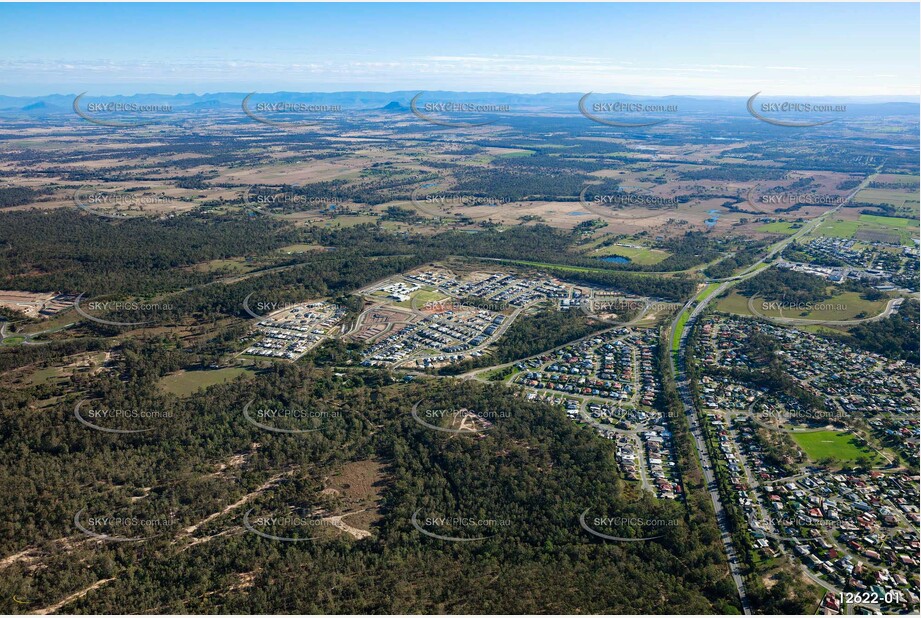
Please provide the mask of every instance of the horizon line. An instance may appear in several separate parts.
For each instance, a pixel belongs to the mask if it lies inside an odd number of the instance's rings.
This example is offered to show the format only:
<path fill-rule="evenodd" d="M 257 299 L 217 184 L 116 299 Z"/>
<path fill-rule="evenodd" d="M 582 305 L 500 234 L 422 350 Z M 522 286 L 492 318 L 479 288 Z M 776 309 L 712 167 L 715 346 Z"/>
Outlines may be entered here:
<path fill-rule="evenodd" d="M 745 98 L 751 97 L 755 92 L 743 94 L 708 94 L 704 93 L 662 94 L 649 94 L 632 92 L 602 91 L 555 91 L 545 90 L 533 92 L 523 92 L 500 90 L 464 90 L 403 88 L 396 90 L 359 89 L 337 90 L 289 90 L 285 89 L 269 91 L 250 90 L 181 91 L 171 92 L 143 91 L 96 94 L 89 90 L 82 92 L 48 92 L 41 94 L 7 94 L 0 92 L 0 97 L 17 98 L 65 97 L 76 97 L 82 94 L 91 97 L 174 96 L 194 96 L 241 95 L 254 94 L 261 95 L 284 94 L 346 94 L 361 93 L 384 94 L 425 93 L 491 94 L 526 96 L 545 96 L 562 95 L 583 96 L 590 93 L 599 96 L 614 95 L 653 98 L 684 97 L 722 99 Z M 756 93 L 766 98 L 779 97 L 817 98 L 850 98 L 857 99 L 884 98 L 917 99 L 921 104 L 921 92 L 914 94 L 791 94 L 766 92 L 762 90 Z"/>

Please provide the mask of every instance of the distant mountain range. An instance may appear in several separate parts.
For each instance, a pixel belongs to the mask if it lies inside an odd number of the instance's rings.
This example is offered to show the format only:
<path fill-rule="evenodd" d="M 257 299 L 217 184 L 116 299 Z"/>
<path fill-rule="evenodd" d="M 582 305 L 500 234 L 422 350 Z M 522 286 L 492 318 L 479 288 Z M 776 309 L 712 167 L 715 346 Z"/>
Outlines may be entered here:
<path fill-rule="evenodd" d="M 419 99 L 419 107 L 425 102 L 509 105 L 509 113 L 533 111 L 549 111 L 578 114 L 577 104 L 585 92 L 522 94 L 495 92 L 426 91 Z M 345 91 L 341 92 L 281 92 L 256 94 L 251 99 L 251 106 L 261 102 L 337 105 L 347 109 L 410 112 L 410 102 L 420 91 L 377 92 L 371 91 Z M 86 93 L 81 101 L 81 106 L 91 102 L 131 103 L 141 105 L 169 105 L 175 111 L 198 111 L 239 109 L 248 92 L 221 92 L 200 94 L 163 94 L 149 93 L 129 95 L 103 96 Z M 707 96 L 641 96 L 618 93 L 593 93 L 587 103 L 623 103 L 642 102 L 647 105 L 676 105 L 679 113 L 715 113 L 744 114 L 747 97 Z M 829 97 L 779 96 L 764 92 L 757 101 L 780 101 L 841 104 L 848 105 L 848 112 L 858 115 L 918 115 L 921 110 L 918 100 L 903 96 Z M 73 112 L 73 102 L 78 94 L 52 94 L 43 96 L 25 97 L 0 96 L 0 114 L 47 115 Z"/>

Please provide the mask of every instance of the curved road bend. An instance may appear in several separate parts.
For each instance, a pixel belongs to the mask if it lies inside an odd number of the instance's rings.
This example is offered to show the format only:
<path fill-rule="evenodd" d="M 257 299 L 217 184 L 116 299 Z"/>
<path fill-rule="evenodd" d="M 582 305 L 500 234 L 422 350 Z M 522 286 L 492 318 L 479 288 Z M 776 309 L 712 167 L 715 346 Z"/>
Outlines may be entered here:
<path fill-rule="evenodd" d="M 479 375 L 489 373 L 512 366 L 518 363 L 525 362 L 534 358 L 553 353 L 569 346 L 575 345 L 583 341 L 619 328 L 630 327 L 643 320 L 655 301 L 644 300 L 644 306 L 640 313 L 628 321 L 614 323 L 608 322 L 606 327 L 577 339 L 523 358 L 496 365 L 476 369 L 452 377 L 465 380 L 474 379 L 481 381 L 487 381 Z M 511 325 L 511 321 L 507 320 L 503 324 Z M 495 338 L 488 343 L 495 343 Z"/>
<path fill-rule="evenodd" d="M 856 318 L 841 320 L 827 320 L 803 318 L 779 317 L 774 317 L 765 315 L 759 312 L 755 306 L 754 302 L 756 297 L 750 297 L 747 303 L 749 311 L 758 318 L 777 324 L 786 325 L 811 325 L 842 326 L 855 325 L 868 322 L 878 321 L 886 318 L 898 311 L 905 298 L 893 298 L 888 301 L 884 310 L 880 313 L 876 315 L 862 318 Z"/>

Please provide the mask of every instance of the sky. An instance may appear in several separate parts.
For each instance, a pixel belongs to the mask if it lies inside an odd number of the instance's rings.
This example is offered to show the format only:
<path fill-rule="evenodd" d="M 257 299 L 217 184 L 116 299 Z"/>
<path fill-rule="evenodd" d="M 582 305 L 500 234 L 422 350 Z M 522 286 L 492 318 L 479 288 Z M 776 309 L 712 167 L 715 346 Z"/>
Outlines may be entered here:
<path fill-rule="evenodd" d="M 657 95 L 679 94 L 748 96 L 760 90 L 767 95 L 859 96 L 919 95 L 919 3 L 693 4 L 454 4 L 425 2 L 408 4 L 0 4 L 0 94 L 30 96 L 87 92 L 98 94 L 312 91 L 377 90 L 452 90 L 521 92 L 612 92 Z"/>

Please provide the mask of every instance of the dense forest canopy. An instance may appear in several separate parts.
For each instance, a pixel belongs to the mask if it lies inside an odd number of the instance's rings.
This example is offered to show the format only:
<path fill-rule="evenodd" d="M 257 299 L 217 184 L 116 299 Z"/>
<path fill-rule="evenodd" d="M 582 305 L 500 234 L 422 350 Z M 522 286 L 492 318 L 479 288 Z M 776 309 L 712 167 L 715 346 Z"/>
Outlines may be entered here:
<path fill-rule="evenodd" d="M 73 396 L 41 411 L 32 410 L 28 399 L 5 396 L 0 487 L 10 499 L 4 504 L 4 555 L 26 548 L 26 538 L 49 545 L 73 534 L 73 514 L 86 507 L 97 513 L 171 513 L 177 522 L 146 543 L 76 545 L 71 551 L 88 563 L 61 559 L 52 571 L 11 567 L 3 577 L 5 611 L 15 610 L 9 595 L 36 592 L 52 596 L 105 577 L 117 578 L 86 609 L 112 612 L 125 603 L 152 611 L 199 611 L 212 606 L 230 612 L 383 612 L 392 611 L 541 612 L 580 607 L 587 611 L 666 612 L 677 604 L 705 613 L 730 611 L 733 595 L 714 537 L 688 525 L 681 504 L 658 504 L 625 487 L 616 474 L 610 446 L 567 420 L 558 410 L 523 401 L 506 388 L 438 382 L 401 389 L 359 374 L 338 377 L 329 371 L 297 366 L 280 366 L 185 399 L 162 395 L 154 386 L 159 377 L 194 360 L 166 341 L 126 343 L 119 372 L 127 379 L 104 378 L 81 385 L 90 397 L 112 407 L 154 409 L 169 413 L 168 422 L 149 420 L 150 433 L 114 436 L 89 429 L 75 420 Z M 239 510 L 215 519 L 192 537 L 204 541 L 191 547 L 181 531 L 281 473 L 287 476 L 246 506 L 261 512 L 283 512 L 289 506 L 308 510 L 328 502 L 323 479 L 348 463 L 372 460 L 381 463 L 379 518 L 373 538 L 357 541 L 340 536 L 309 544 L 272 542 L 242 531 Z M 315 433 L 292 436 L 264 432 L 244 421 L 240 403 L 248 400 L 334 411 Z M 607 543 L 584 532 L 577 521 L 586 507 L 601 515 L 631 515 L 676 521 L 663 538 L 647 543 Z M 418 425 L 407 412 L 421 398 L 432 406 L 504 411 L 484 437 L 453 437 Z M 418 508 L 432 515 L 490 517 L 511 522 L 482 543 L 450 543 L 420 535 L 409 523 Z M 246 463 L 224 475 L 212 475 L 215 464 L 246 453 Z M 244 573 L 255 574 L 255 589 L 237 591 L 231 584 Z M 42 499 L 49 492 L 57 497 L 52 504 Z M 567 577 L 583 582 L 579 587 L 568 585 Z M 147 496 L 134 507 L 131 496 Z"/>

